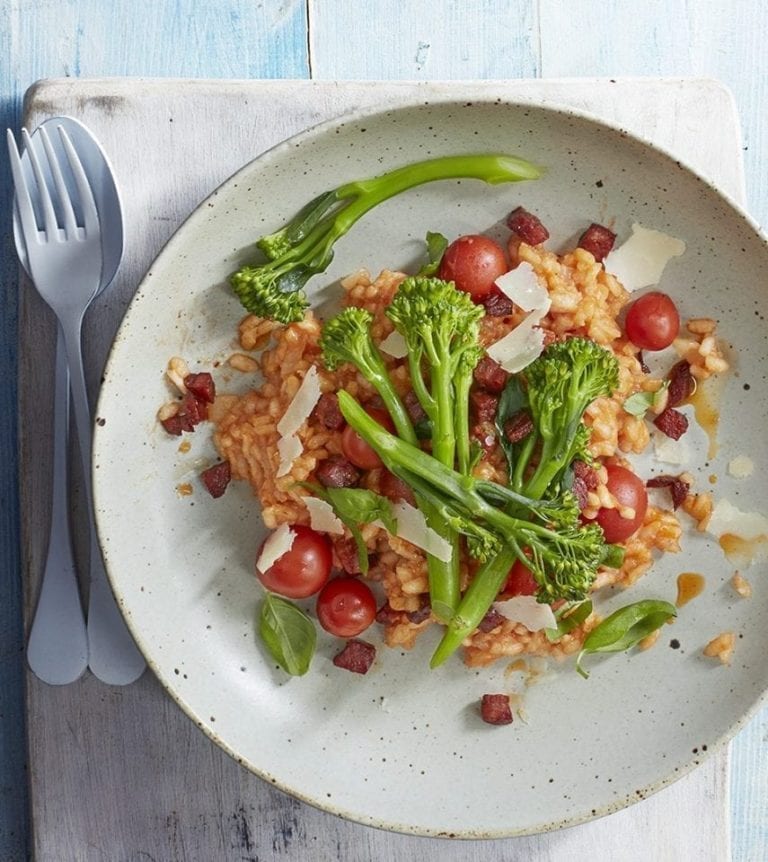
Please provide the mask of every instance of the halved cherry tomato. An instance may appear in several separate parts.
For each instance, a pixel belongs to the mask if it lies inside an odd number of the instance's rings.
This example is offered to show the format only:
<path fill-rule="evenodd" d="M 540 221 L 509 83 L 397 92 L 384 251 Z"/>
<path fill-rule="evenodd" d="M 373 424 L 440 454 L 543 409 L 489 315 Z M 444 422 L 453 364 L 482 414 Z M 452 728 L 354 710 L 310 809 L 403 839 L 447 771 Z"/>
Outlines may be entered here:
<path fill-rule="evenodd" d="M 467 235 L 459 238 L 449 245 L 442 259 L 438 274 L 441 279 L 453 281 L 457 288 L 470 294 L 473 300 L 479 302 L 493 290 L 495 280 L 509 269 L 504 251 L 496 242 L 482 235 Z"/>
<path fill-rule="evenodd" d="M 534 595 L 538 589 L 538 585 L 533 574 L 530 569 L 518 559 L 510 570 L 507 580 L 503 589 L 501 595 L 508 598 L 521 595 Z M 531 556 L 526 548 L 526 556 Z"/>
<path fill-rule="evenodd" d="M 256 571 L 256 575 L 266 589 L 288 598 L 305 598 L 318 592 L 328 580 L 332 566 L 332 546 L 328 536 L 303 525 L 292 525 L 295 536 L 291 549 L 284 554 L 265 572 Z"/>
<path fill-rule="evenodd" d="M 648 498 L 643 481 L 631 471 L 618 465 L 610 465 L 606 467 L 608 475 L 606 486 L 620 505 L 634 509 L 635 514 L 633 518 L 623 518 L 617 509 L 602 508 L 598 510 L 596 520 L 603 530 L 607 543 L 621 542 L 633 535 L 642 524 L 647 510 Z"/>
<path fill-rule="evenodd" d="M 355 577 L 339 577 L 331 580 L 324 586 L 318 597 L 316 609 L 319 622 L 326 631 L 339 637 L 349 638 L 359 634 L 371 625 L 376 616 L 376 603 L 372 592 L 366 583 Z"/>
<path fill-rule="evenodd" d="M 640 297 L 629 307 L 625 322 L 626 335 L 633 344 L 644 350 L 660 350 L 669 346 L 678 335 L 680 323 L 679 314 L 673 300 L 666 294 L 654 291 Z"/>
<path fill-rule="evenodd" d="M 381 460 L 374 450 L 360 436 L 351 426 L 346 426 L 342 432 L 341 445 L 344 456 L 353 464 L 360 469 L 369 470 L 383 466 Z M 367 413 L 388 431 L 394 432 L 394 425 L 387 411 L 376 408 L 366 408 Z"/>

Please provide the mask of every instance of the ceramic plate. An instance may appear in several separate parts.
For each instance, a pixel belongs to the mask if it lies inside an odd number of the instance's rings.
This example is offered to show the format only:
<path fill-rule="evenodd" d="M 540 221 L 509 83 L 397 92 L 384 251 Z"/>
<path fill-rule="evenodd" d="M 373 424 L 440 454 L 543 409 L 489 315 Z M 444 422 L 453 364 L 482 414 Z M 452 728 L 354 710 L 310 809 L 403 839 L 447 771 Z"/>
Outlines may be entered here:
<path fill-rule="evenodd" d="M 438 632 L 429 632 L 410 654 L 381 648 L 374 669 L 362 678 L 331 665 L 339 642 L 322 637 L 312 670 L 303 678 L 289 679 L 266 656 L 255 634 L 254 618 L 261 591 L 253 576 L 254 557 L 263 532 L 257 501 L 242 483 L 214 502 L 195 477 L 215 456 L 204 427 L 189 437 L 194 447 L 185 454 L 155 421 L 156 410 L 170 395 L 163 374 L 170 356 L 184 356 L 193 368 L 208 368 L 231 355 L 241 310 L 224 281 L 250 255 L 257 236 L 276 228 L 312 197 L 329 188 L 429 156 L 476 151 L 514 152 L 547 167 L 546 177 L 531 184 L 489 187 L 474 181 L 423 186 L 372 211 L 338 244 L 330 272 L 311 281 L 318 302 L 338 295 L 334 280 L 355 269 L 408 268 L 420 260 L 426 229 L 450 235 L 493 230 L 511 209 L 522 203 L 550 227 L 552 249 L 571 247 L 589 222 L 611 223 L 623 239 L 635 221 L 684 239 L 688 250 L 666 269 L 661 287 L 675 296 L 683 316 L 715 316 L 735 361 L 722 397 L 718 455 L 710 460 L 702 450 L 688 467 L 702 491 L 711 487 L 743 510 L 768 511 L 765 486 L 757 478 L 733 479 L 726 470 L 731 457 L 747 454 L 758 466 L 768 461 L 766 434 L 768 342 L 764 336 L 764 289 L 758 276 L 768 269 L 767 245 L 747 216 L 696 175 L 650 145 L 585 116 L 549 108 L 480 101 L 427 103 L 327 123 L 281 145 L 244 167 L 197 210 L 163 250 L 136 295 L 117 339 L 105 374 L 95 444 L 95 484 L 100 534 L 111 582 L 141 650 L 167 690 L 204 731 L 248 768 L 286 791 L 325 810 L 385 828 L 429 835 L 506 836 L 556 828 L 621 808 L 682 775 L 739 728 L 768 687 L 768 628 L 765 624 L 764 567 L 758 562 L 748 574 L 756 589 L 752 600 L 739 599 L 729 584 L 734 568 L 707 534 L 686 534 L 682 553 L 666 556 L 628 593 L 607 597 L 606 608 L 647 597 L 675 598 L 675 577 L 684 570 L 704 574 L 707 587 L 650 651 L 593 661 L 587 682 L 567 664 L 530 687 L 524 697 L 525 719 L 503 728 L 484 725 L 476 712 L 479 696 L 507 688 L 506 661 L 484 670 L 468 670 L 458 659 L 434 672 L 426 668 Z M 723 629 L 740 635 L 731 668 L 702 657 L 702 647 Z M 219 390 L 238 386 L 220 367 Z M 176 489 L 189 481 L 195 492 L 181 497 Z"/>

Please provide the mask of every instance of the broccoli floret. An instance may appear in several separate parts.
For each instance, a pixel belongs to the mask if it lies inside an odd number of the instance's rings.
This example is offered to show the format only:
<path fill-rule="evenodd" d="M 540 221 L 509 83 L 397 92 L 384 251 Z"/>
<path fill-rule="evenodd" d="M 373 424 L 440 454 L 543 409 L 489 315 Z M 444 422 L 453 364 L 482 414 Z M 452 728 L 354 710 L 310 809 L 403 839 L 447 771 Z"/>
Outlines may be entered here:
<path fill-rule="evenodd" d="M 326 270 L 332 261 L 334 243 L 350 230 L 357 220 L 378 204 L 409 189 L 428 182 L 447 179 L 470 178 L 496 183 L 535 179 L 541 175 L 541 170 L 530 163 L 514 157 L 493 154 L 443 157 L 411 164 L 374 178 L 348 183 L 315 198 L 281 229 L 260 239 L 257 244 L 268 262 L 244 267 L 230 277 L 230 283 L 244 307 L 251 313 L 288 323 L 301 319 L 308 303 L 302 290 L 311 277 Z M 284 295 L 296 294 L 288 301 Z"/>
<path fill-rule="evenodd" d="M 533 432 L 526 441 L 515 468 L 512 484 L 526 496 L 540 499 L 560 478 L 577 454 L 584 458 L 590 433 L 581 422 L 584 412 L 596 398 L 612 394 L 618 385 L 618 362 L 614 354 L 587 338 L 575 337 L 552 344 L 525 369 L 526 392 L 534 428 Z M 536 451 L 538 462 L 530 477 L 524 478 L 529 459 Z"/>
<path fill-rule="evenodd" d="M 320 340 L 323 360 L 328 370 L 333 371 L 341 364 L 348 362 L 354 365 L 368 382 L 374 387 L 384 402 L 395 424 L 398 434 L 405 439 L 415 443 L 417 438 L 407 411 L 389 378 L 384 360 L 371 338 L 370 329 L 372 315 L 367 310 L 355 307 L 348 307 L 323 325 Z"/>

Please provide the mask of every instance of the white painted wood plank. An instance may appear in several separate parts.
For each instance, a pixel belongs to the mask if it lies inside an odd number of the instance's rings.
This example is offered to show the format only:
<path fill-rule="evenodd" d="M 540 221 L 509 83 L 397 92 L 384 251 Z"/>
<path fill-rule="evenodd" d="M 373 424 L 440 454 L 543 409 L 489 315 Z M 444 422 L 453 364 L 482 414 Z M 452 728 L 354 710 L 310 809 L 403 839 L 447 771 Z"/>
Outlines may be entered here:
<path fill-rule="evenodd" d="M 696 772 L 648 800 L 612 817 L 553 835 L 494 842 L 453 843 L 395 835 L 344 822 L 292 800 L 244 771 L 214 746 L 178 710 L 150 675 L 131 688 L 110 690 L 87 677 L 74 686 L 54 690 L 30 679 L 28 690 L 36 855 L 39 860 L 84 859 L 232 860 L 257 858 L 330 860 L 529 860 L 659 859 L 726 860 L 728 854 L 726 757 L 713 758 Z M 93 384 L 122 311 L 144 269 L 173 228 L 214 185 L 268 144 L 345 107 L 396 101 L 408 94 L 448 93 L 451 88 L 398 85 L 226 82 L 67 82 L 41 86 L 29 106 L 33 123 L 52 111 L 67 111 L 83 118 L 105 142 L 124 188 L 129 232 L 125 266 L 117 284 L 103 297 L 87 324 Z M 734 134 L 718 136 L 716 147 L 708 142 L 706 117 L 720 116 L 725 130 L 732 126 L 728 98 L 712 85 L 590 82 L 586 97 L 582 82 L 511 82 L 487 86 L 490 97 L 520 93 L 534 101 L 587 102 L 622 121 L 654 124 L 654 133 L 673 146 L 689 145 L 694 162 L 706 173 L 718 173 L 735 194 L 740 186 Z M 25 547 L 30 571 L 36 571 L 41 559 L 38 499 L 44 499 L 45 435 L 40 432 L 47 395 L 50 328 L 46 319 L 38 315 L 34 296 L 26 293 L 23 309 L 22 459 L 29 483 L 24 499 Z M 151 133 L 168 144 L 142 153 L 138 145 Z M 206 134 L 195 134 L 201 116 L 208 118 Z M 232 124 L 232 116 L 247 116 L 247 122 Z"/>

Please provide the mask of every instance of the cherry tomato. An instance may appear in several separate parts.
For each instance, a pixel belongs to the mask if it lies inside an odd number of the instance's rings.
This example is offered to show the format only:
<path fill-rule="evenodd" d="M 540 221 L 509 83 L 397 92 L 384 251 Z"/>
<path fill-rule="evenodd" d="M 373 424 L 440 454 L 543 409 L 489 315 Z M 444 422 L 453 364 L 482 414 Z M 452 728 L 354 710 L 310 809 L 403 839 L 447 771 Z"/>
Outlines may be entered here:
<path fill-rule="evenodd" d="M 353 464 L 360 469 L 369 470 L 383 466 L 381 460 L 374 450 L 369 446 L 351 426 L 346 426 L 342 434 L 341 445 L 344 456 Z M 394 425 L 387 411 L 376 408 L 367 408 L 366 412 L 388 431 L 394 432 Z"/>
<path fill-rule="evenodd" d="M 327 535 L 302 525 L 292 525 L 295 536 L 292 547 L 264 573 L 257 570 L 256 575 L 266 589 L 288 598 L 305 598 L 318 592 L 328 580 L 332 566 L 332 545 Z"/>
<path fill-rule="evenodd" d="M 359 634 L 371 625 L 376 615 L 376 603 L 372 592 L 366 583 L 355 577 L 339 577 L 331 580 L 325 585 L 318 596 L 316 609 L 319 622 L 326 631 L 339 637 L 349 638 Z"/>
<path fill-rule="evenodd" d="M 533 574 L 530 569 L 518 559 L 510 570 L 506 583 L 502 591 L 502 595 L 509 598 L 521 595 L 534 595 L 538 589 L 538 585 Z M 526 548 L 526 556 L 531 556 Z"/>
<path fill-rule="evenodd" d="M 442 259 L 438 274 L 441 279 L 453 281 L 457 288 L 470 294 L 472 299 L 479 302 L 493 290 L 495 280 L 509 269 L 503 249 L 496 242 L 482 235 L 467 235 L 459 238 L 449 245 Z"/>
<path fill-rule="evenodd" d="M 678 311 L 672 299 L 666 294 L 659 292 L 650 292 L 637 299 L 628 310 L 625 322 L 626 335 L 637 347 L 647 350 L 660 350 L 669 346 L 678 335 L 680 323 Z"/>
<path fill-rule="evenodd" d="M 620 505 L 634 509 L 636 515 L 632 518 L 623 518 L 617 509 L 599 508 L 596 520 L 603 530 L 606 542 L 611 543 L 624 541 L 634 534 L 641 525 L 645 516 L 648 502 L 647 493 L 643 481 L 628 469 L 617 465 L 608 465 L 607 470 L 608 475 L 607 487 Z"/>

